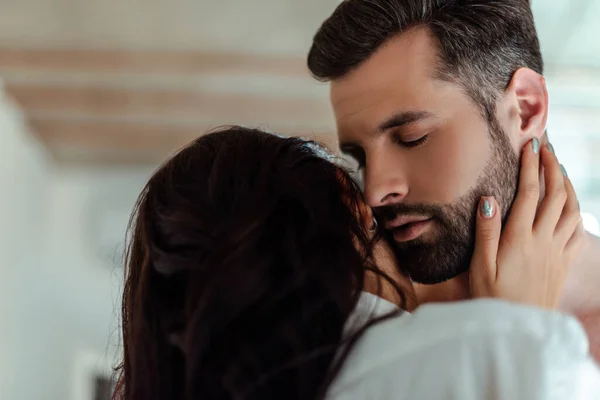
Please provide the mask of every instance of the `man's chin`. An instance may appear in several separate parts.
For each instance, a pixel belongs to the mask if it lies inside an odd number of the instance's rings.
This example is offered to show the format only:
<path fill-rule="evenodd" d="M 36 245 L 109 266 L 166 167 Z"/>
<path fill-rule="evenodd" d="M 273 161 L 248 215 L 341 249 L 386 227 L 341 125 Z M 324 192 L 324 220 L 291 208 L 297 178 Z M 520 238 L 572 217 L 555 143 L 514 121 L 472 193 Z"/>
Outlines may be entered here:
<path fill-rule="evenodd" d="M 396 253 L 400 264 L 404 267 L 404 272 L 410 277 L 413 282 L 429 285 L 443 283 L 460 275 L 469 270 L 470 262 L 469 251 L 458 252 L 455 248 L 445 252 L 435 251 L 433 246 L 423 246 L 418 249 L 414 248 L 405 250 L 398 248 Z"/>
<path fill-rule="evenodd" d="M 409 276 L 413 282 L 428 285 L 432 285 L 442 283 L 454 278 L 465 272 L 469 269 L 474 247 L 474 234 L 464 230 L 445 228 L 451 224 L 434 222 L 430 229 L 415 239 L 401 242 L 395 240 L 391 232 L 387 232 L 387 238 L 393 249 L 403 273 Z"/>
<path fill-rule="evenodd" d="M 427 285 L 433 285 L 443 283 L 456 277 L 468 270 L 468 268 L 463 271 L 455 272 L 457 271 L 450 271 L 446 273 L 440 273 L 440 271 L 432 271 L 424 273 L 423 271 L 418 271 L 414 273 L 409 272 L 409 276 L 412 281 L 416 283 Z"/>

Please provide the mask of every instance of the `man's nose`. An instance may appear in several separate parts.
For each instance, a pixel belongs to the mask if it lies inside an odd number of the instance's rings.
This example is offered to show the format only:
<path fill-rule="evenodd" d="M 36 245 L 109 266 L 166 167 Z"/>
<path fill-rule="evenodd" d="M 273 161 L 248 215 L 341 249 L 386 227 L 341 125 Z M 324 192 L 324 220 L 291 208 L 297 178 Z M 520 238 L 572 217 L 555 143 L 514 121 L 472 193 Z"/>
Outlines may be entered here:
<path fill-rule="evenodd" d="M 375 158 L 372 162 L 367 162 L 364 173 L 364 187 L 365 199 L 368 205 L 375 208 L 398 203 L 403 201 L 408 194 L 409 188 L 406 170 L 400 162 L 387 163 L 385 157 L 379 157 L 379 159 Z"/>

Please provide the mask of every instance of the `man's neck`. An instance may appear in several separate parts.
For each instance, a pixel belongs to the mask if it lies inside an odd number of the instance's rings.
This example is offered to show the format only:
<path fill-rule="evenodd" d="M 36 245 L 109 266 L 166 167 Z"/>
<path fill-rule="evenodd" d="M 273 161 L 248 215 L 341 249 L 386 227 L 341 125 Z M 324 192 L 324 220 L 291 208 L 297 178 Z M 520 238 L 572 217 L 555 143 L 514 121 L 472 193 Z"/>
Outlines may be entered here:
<path fill-rule="evenodd" d="M 419 304 L 435 302 L 444 302 L 464 300 L 470 298 L 470 285 L 468 273 L 464 273 L 454 278 L 439 284 L 432 285 L 414 284 L 415 291 L 418 299 Z"/>
<path fill-rule="evenodd" d="M 572 266 L 565 286 L 563 298 L 561 302 L 561 309 L 567 312 L 580 315 L 600 310 L 600 292 L 598 288 L 600 281 L 600 239 L 590 234 L 586 233 L 583 246 Z M 418 284 L 414 285 L 419 304 L 434 302 L 444 302 L 464 300 L 470 298 L 470 288 L 468 272 L 444 283 L 433 285 L 424 285 Z"/>

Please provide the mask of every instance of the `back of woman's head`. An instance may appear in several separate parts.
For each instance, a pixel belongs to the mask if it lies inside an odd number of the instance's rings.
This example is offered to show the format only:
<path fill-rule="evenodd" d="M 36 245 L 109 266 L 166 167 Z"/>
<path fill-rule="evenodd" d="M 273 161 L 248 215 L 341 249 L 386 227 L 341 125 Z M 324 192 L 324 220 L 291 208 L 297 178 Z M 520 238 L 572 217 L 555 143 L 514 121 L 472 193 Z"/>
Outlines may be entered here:
<path fill-rule="evenodd" d="M 125 400 L 178 399 L 252 399 L 283 398 L 312 399 L 323 396 L 341 340 L 344 322 L 354 307 L 363 284 L 366 254 L 355 247 L 368 249 L 368 236 L 357 215 L 360 193 L 346 172 L 327 160 L 326 153 L 316 144 L 299 139 L 283 138 L 255 130 L 233 127 L 200 137 L 163 165 L 150 180 L 139 199 L 132 220 L 123 305 L 124 358 L 116 396 Z"/>

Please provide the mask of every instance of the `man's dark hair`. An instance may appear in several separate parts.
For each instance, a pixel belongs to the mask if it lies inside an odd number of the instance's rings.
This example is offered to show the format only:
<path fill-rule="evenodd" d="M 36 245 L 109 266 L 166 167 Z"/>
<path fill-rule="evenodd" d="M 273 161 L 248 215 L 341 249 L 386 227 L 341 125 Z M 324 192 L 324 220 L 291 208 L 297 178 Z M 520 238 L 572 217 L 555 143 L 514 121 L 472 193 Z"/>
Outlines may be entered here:
<path fill-rule="evenodd" d="M 344 0 L 323 24 L 316 34 L 308 58 L 308 67 L 315 78 L 322 81 L 330 81 L 344 76 L 365 61 L 389 39 L 412 28 L 426 26 L 439 45 L 439 61 L 438 78 L 461 85 L 481 109 L 488 120 L 494 117 L 496 99 L 509 83 L 514 72 L 522 66 L 543 74 L 543 63 L 529 0 Z"/>

